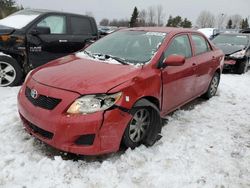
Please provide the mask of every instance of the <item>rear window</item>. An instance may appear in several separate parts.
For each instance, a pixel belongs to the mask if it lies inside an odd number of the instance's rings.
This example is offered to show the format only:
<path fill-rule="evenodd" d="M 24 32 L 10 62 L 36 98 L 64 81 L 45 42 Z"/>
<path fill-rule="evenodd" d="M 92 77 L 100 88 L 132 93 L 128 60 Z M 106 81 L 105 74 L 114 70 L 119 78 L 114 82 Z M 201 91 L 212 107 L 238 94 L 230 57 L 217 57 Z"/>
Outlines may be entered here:
<path fill-rule="evenodd" d="M 79 35 L 83 35 L 88 34 L 88 35 L 92 34 L 92 30 L 90 20 L 86 18 L 80 17 L 71 17 L 71 30 L 72 34 Z"/>
<path fill-rule="evenodd" d="M 199 35 L 192 35 L 192 39 L 194 43 L 195 47 L 195 54 L 197 55 L 210 51 L 211 49 L 209 45 L 205 39 L 205 38 Z"/>
<path fill-rule="evenodd" d="M 249 40 L 248 36 L 244 35 L 232 35 L 228 34 L 230 35 L 220 35 L 213 39 L 213 42 L 216 44 L 224 44 L 237 45 L 241 45 L 246 46 L 248 44 Z"/>

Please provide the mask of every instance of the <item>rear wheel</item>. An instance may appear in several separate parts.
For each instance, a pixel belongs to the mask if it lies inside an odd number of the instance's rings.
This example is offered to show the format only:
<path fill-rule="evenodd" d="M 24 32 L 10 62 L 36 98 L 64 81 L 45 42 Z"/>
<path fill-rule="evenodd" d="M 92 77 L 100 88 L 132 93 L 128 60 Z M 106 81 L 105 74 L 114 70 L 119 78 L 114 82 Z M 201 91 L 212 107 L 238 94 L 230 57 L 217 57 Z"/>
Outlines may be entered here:
<path fill-rule="evenodd" d="M 23 76 L 22 70 L 21 69 L 16 60 L 12 58 L 5 56 L 0 56 L 0 86 L 15 86 L 20 84 L 22 80 Z"/>
<path fill-rule="evenodd" d="M 216 94 L 218 87 L 220 79 L 220 74 L 216 72 L 213 77 L 210 83 L 208 90 L 206 92 L 203 96 L 204 98 L 208 99 L 212 97 Z"/>
<path fill-rule="evenodd" d="M 159 133 L 159 130 L 157 130 L 157 126 L 161 126 L 161 121 L 160 116 L 157 111 L 150 107 L 136 107 L 132 109 L 133 116 L 128 125 L 125 131 L 123 138 L 123 143 L 125 146 L 133 149 L 138 146 L 142 144 L 144 144 L 147 146 L 152 145 L 157 141 L 157 137 Z"/>

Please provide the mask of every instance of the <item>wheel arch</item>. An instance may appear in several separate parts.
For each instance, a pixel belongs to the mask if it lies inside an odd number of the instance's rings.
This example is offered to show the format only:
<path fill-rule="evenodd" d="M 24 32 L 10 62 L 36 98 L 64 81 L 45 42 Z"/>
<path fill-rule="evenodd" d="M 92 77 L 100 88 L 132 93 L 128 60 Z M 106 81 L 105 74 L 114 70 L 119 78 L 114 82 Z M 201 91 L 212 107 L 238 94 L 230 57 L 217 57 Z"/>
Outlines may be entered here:
<path fill-rule="evenodd" d="M 149 107 L 153 109 L 152 111 L 153 115 L 152 113 L 153 120 L 154 122 L 150 132 L 149 132 L 144 141 L 144 144 L 147 146 L 152 146 L 155 142 L 161 138 L 160 133 L 161 133 L 162 125 L 162 119 L 160 115 L 159 102 L 160 101 L 156 98 L 151 96 L 145 96 L 137 100 L 133 106 L 131 110 L 132 110 L 131 112 L 133 115 L 133 109 L 135 109 L 139 107 Z"/>
<path fill-rule="evenodd" d="M 219 68 L 217 68 L 215 72 L 216 73 L 220 74 L 218 75 L 221 76 L 221 74 L 222 70 Z"/>
<path fill-rule="evenodd" d="M 134 103 L 133 107 L 140 107 L 147 106 L 151 107 L 157 111 L 159 114 L 160 112 L 160 104 L 159 100 L 155 97 L 149 96 L 145 96 L 139 99 Z"/>

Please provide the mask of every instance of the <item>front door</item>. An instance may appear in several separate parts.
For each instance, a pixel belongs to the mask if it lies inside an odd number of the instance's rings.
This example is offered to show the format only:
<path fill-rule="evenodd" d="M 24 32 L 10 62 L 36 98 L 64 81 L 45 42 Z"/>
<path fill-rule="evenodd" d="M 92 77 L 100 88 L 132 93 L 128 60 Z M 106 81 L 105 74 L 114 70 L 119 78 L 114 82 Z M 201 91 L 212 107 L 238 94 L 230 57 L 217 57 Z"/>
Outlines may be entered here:
<path fill-rule="evenodd" d="M 169 55 L 174 54 L 182 55 L 186 58 L 185 60 L 185 64 L 181 66 L 169 66 L 162 70 L 163 92 L 162 103 L 162 107 L 163 115 L 173 110 L 185 102 L 194 97 L 195 80 L 192 50 L 189 38 L 187 34 L 182 34 L 184 35 L 179 35 L 174 37 L 164 53 L 164 56 L 166 59 Z"/>
<path fill-rule="evenodd" d="M 44 64 L 52 60 L 59 58 L 68 54 L 72 52 L 71 51 L 68 41 L 70 40 L 70 36 L 67 31 L 67 17 L 64 15 L 47 15 L 36 24 L 35 25 L 31 30 L 36 28 L 37 27 L 46 27 L 50 29 L 50 33 L 48 34 L 40 34 L 36 35 L 32 34 L 27 34 L 27 47 L 28 47 L 27 51 L 29 59 L 29 63 L 31 64 L 33 68 L 35 68 Z"/>

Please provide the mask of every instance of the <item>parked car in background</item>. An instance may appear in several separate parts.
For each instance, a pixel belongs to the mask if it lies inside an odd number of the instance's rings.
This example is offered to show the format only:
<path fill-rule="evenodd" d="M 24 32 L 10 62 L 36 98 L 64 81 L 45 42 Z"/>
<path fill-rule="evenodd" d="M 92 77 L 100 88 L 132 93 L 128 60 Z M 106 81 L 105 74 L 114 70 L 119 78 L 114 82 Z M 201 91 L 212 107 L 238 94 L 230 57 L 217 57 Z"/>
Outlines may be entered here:
<path fill-rule="evenodd" d="M 248 29 L 244 29 L 239 32 L 241 33 L 250 33 L 250 28 L 246 28 Z"/>
<path fill-rule="evenodd" d="M 120 28 L 113 26 L 99 26 L 98 29 L 100 37 L 101 36 L 105 36 L 114 32 L 120 29 Z"/>
<path fill-rule="evenodd" d="M 224 29 L 220 29 L 220 33 L 233 33 L 231 34 L 235 33 L 239 33 L 240 31 L 240 29 L 235 28 L 237 29 L 232 29 L 222 28 Z"/>
<path fill-rule="evenodd" d="M 107 36 L 92 44 L 83 51 L 58 59 L 36 69 L 29 74 L 18 95 L 18 107 L 21 118 L 27 131 L 35 137 L 52 146 L 64 151 L 86 155 L 96 155 L 118 151 L 122 142 L 126 147 L 134 148 L 142 144 L 149 146 L 153 145 L 157 140 L 161 131 L 163 117 L 190 101 L 200 96 L 207 98 L 213 97 L 216 93 L 223 65 L 224 55 L 222 51 L 214 46 L 204 35 L 197 31 L 179 28 L 132 28 L 118 31 Z"/>
<path fill-rule="evenodd" d="M 20 84 L 25 76 L 29 71 L 50 61 L 61 57 L 82 49 L 87 41 L 92 40 L 96 40 L 98 37 L 98 32 L 95 20 L 91 17 L 67 13 L 61 12 L 56 12 L 45 10 L 31 10 L 29 9 L 20 11 L 5 18 L 0 21 L 0 86 L 14 86 Z"/>
<path fill-rule="evenodd" d="M 213 39 L 214 44 L 221 49 L 222 49 L 225 54 L 225 62 L 224 69 L 227 70 L 240 74 L 244 73 L 248 70 L 248 66 L 250 66 L 250 35 L 248 34 L 234 33 L 236 34 L 221 34 Z"/>
<path fill-rule="evenodd" d="M 202 28 L 197 30 L 204 34 L 207 38 L 212 39 L 220 33 L 219 29 L 215 28 Z"/>

